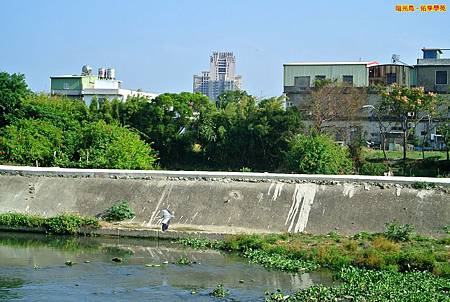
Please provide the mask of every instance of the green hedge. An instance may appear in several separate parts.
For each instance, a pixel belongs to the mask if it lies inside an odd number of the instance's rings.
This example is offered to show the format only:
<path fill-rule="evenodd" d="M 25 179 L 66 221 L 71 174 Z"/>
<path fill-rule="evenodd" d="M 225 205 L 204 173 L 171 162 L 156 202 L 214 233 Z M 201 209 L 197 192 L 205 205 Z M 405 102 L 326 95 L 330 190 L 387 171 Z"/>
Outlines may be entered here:
<path fill-rule="evenodd" d="M 99 223 L 97 219 L 92 217 L 82 217 L 78 215 L 70 214 L 63 214 L 48 218 L 20 213 L 2 213 L 0 216 L 0 225 L 11 227 L 45 228 L 48 233 L 57 234 L 75 234 L 80 232 L 81 228 L 100 228 Z"/>

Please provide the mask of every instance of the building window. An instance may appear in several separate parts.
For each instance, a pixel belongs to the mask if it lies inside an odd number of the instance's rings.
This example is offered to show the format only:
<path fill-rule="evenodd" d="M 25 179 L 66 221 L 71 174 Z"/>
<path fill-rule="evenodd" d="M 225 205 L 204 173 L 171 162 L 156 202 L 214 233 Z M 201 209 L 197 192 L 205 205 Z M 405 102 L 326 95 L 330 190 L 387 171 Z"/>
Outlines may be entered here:
<path fill-rule="evenodd" d="M 396 73 L 387 73 L 386 76 L 386 81 L 387 85 L 390 85 L 397 82 L 397 78 Z"/>
<path fill-rule="evenodd" d="M 448 83 L 447 78 L 447 71 L 436 71 L 436 84 L 446 84 Z"/>
<path fill-rule="evenodd" d="M 310 77 L 308 76 L 299 76 L 294 78 L 294 83 L 295 87 L 299 87 L 303 88 L 310 87 Z"/>
<path fill-rule="evenodd" d="M 351 85 L 353 84 L 353 75 L 343 75 L 343 82 Z"/>
<path fill-rule="evenodd" d="M 70 83 L 64 82 L 63 85 L 63 89 L 67 90 L 70 89 L 69 84 Z"/>
<path fill-rule="evenodd" d="M 321 81 L 326 79 L 326 76 L 324 75 L 316 75 L 315 78 L 316 81 L 320 81 L 319 80 Z"/>

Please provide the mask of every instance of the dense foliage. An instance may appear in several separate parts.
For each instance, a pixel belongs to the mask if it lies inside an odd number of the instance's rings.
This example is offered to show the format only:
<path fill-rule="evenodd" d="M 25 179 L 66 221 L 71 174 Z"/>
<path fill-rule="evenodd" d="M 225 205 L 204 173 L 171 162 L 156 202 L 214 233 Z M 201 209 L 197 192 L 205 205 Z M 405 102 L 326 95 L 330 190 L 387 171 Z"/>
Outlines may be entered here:
<path fill-rule="evenodd" d="M 155 167 L 157 158 L 156 153 L 148 144 L 141 140 L 140 134 L 120 125 L 118 120 L 114 120 L 112 116 L 119 118 L 118 114 L 113 115 L 113 107 L 104 102 L 96 109 L 89 110 L 81 100 L 74 100 L 42 94 L 35 95 L 29 92 L 23 76 L 0 73 L 0 105 L 4 112 L 0 126 L 0 161 L 4 163 L 26 165 L 95 168 L 142 169 L 151 169 Z"/>
<path fill-rule="evenodd" d="M 84 228 L 88 229 L 91 228 L 98 228 L 99 226 L 98 220 L 92 217 L 84 217 L 72 214 L 62 214 L 52 217 L 46 218 L 32 215 L 17 213 L 2 213 L 0 216 L 0 225 L 5 226 L 14 227 L 44 228 L 48 233 L 55 234 L 77 234 Z"/>
<path fill-rule="evenodd" d="M 107 221 L 121 221 L 135 217 L 135 213 L 134 211 L 126 200 L 123 200 L 116 203 L 106 210 L 104 214 L 102 216 L 103 219 Z"/>
<path fill-rule="evenodd" d="M 9 74 L 5 72 L 0 72 L 0 127 L 8 123 L 8 119 L 16 114 L 16 112 L 20 106 L 23 99 L 27 97 L 30 93 L 26 83 L 24 75 L 20 74 Z"/>
<path fill-rule="evenodd" d="M 325 121 L 343 118 L 356 122 L 353 118 L 364 95 L 345 87 L 334 84 L 318 86 L 309 118 L 320 123 L 315 125 L 317 135 L 308 133 L 303 127 L 301 114 L 296 107 L 284 109 L 282 98 L 257 99 L 243 91 L 230 91 L 220 95 L 216 105 L 203 95 L 196 93 L 164 93 L 152 100 L 142 97 L 131 97 L 125 101 L 93 98 L 88 107 L 82 100 L 29 92 L 23 75 L 0 73 L 0 164 L 87 168 L 152 169 L 160 167 L 164 169 L 236 171 L 341 174 L 352 173 L 358 169 L 361 174 L 381 175 L 384 170 L 392 170 L 395 175 L 422 176 L 446 175 L 449 166 L 436 161 L 404 162 L 401 167 L 389 162 L 385 164 L 365 161 L 359 144 L 351 144 L 349 148 L 337 146 L 325 133 L 335 134 Z M 396 89 L 386 94 L 383 104 L 386 112 L 402 113 L 406 110 L 426 110 L 429 115 L 436 104 L 433 95 L 424 94 L 421 90 L 405 91 Z M 408 99 L 408 106 L 404 105 L 404 97 Z M 441 122 L 440 128 L 449 126 Z M 330 97 L 327 91 L 338 97 Z"/>
<path fill-rule="evenodd" d="M 48 232 L 54 234 L 76 234 L 80 232 L 82 228 L 98 228 L 99 226 L 98 220 L 92 217 L 82 217 L 77 215 L 69 214 L 61 214 L 54 217 L 47 218 L 44 225 Z"/>
<path fill-rule="evenodd" d="M 437 278 L 428 273 L 422 272 L 399 273 L 388 271 L 383 271 L 365 270 L 352 267 L 347 267 L 342 269 L 337 273 L 336 278 L 341 284 L 334 286 L 314 285 L 306 289 L 299 291 L 292 295 L 288 295 L 284 294 L 280 291 L 269 294 L 266 299 L 266 302 L 270 302 L 285 301 L 289 302 L 318 301 L 326 302 L 343 301 L 367 301 L 400 302 L 426 302 L 450 301 L 449 295 L 450 279 Z"/>
<path fill-rule="evenodd" d="M 384 233 L 389 235 L 363 233 L 353 237 L 344 237 L 334 233 L 326 236 L 317 236 L 302 234 L 243 235 L 235 235 L 220 241 L 212 241 L 197 239 L 181 239 L 179 243 L 196 248 L 212 248 L 229 252 L 235 252 L 255 263 L 260 263 L 266 267 L 290 271 L 308 271 L 323 267 L 338 269 L 344 267 L 353 266 L 361 268 L 406 272 L 419 270 L 426 271 L 442 277 L 450 277 L 450 260 L 446 246 L 449 244 L 449 239 L 438 240 L 418 237 L 413 237 L 410 232 L 411 226 L 395 226 L 405 232 L 396 231 L 396 238 L 400 238 L 398 243 L 385 237 L 392 234 L 391 226 L 396 224 L 388 224 Z M 404 236 L 410 236 L 409 241 L 402 241 Z"/>
<path fill-rule="evenodd" d="M 352 163 L 347 149 L 338 145 L 330 138 L 324 135 L 313 135 L 310 136 L 298 135 L 291 141 L 291 147 L 287 154 L 287 166 L 293 171 L 301 173 L 318 174 L 349 174 L 352 170 Z"/>
<path fill-rule="evenodd" d="M 335 233 L 324 236 L 301 234 L 237 235 L 228 237 L 223 240 L 213 241 L 202 239 L 181 239 L 177 242 L 198 249 L 212 248 L 230 252 L 236 252 L 253 262 L 262 264 L 266 267 L 294 272 L 312 270 L 322 267 L 333 268 L 338 283 L 331 286 L 315 285 L 292 294 L 286 294 L 281 291 L 266 294 L 266 302 L 287 301 L 321 301 L 325 302 L 344 301 L 389 301 L 396 302 L 449 301 L 450 277 L 450 267 L 448 250 L 449 238 L 438 240 L 412 236 L 411 227 L 398 225 L 391 223 L 386 226 L 385 234 L 400 238 L 411 235 L 409 241 L 394 242 L 388 239 L 382 234 L 361 233 L 351 237 L 342 237 Z M 393 225 L 398 229 L 393 232 Z"/>
<path fill-rule="evenodd" d="M 358 172 L 362 175 L 366 175 L 383 176 L 384 174 L 385 173 L 389 171 L 389 167 L 386 163 L 382 163 L 374 162 L 376 163 L 368 162 L 363 162 L 360 167 Z"/>

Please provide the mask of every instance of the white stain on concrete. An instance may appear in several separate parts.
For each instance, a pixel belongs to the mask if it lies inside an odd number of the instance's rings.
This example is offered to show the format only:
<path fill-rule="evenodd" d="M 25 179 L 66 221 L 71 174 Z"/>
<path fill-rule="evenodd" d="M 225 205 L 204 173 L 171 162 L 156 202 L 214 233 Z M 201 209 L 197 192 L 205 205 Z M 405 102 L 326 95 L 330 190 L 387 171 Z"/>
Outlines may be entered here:
<path fill-rule="evenodd" d="M 281 195 L 282 189 L 284 184 L 283 183 L 280 183 L 276 184 L 274 192 L 272 197 L 272 201 L 274 201 Z"/>
<path fill-rule="evenodd" d="M 420 190 L 417 194 L 417 196 L 421 199 L 423 199 L 431 195 L 433 195 L 433 190 Z"/>
<path fill-rule="evenodd" d="M 396 187 L 396 196 L 400 196 L 401 194 L 401 188 L 400 187 Z"/>
<path fill-rule="evenodd" d="M 344 196 L 349 196 L 347 197 L 352 198 L 354 194 L 355 190 L 355 186 L 352 184 L 344 183 L 344 188 L 343 192 Z"/>
<path fill-rule="evenodd" d="M 260 203 L 264 195 L 263 193 L 259 193 L 258 196 L 258 203 Z"/>
<path fill-rule="evenodd" d="M 198 214 L 198 210 L 191 219 L 192 222 L 197 216 Z"/>
<path fill-rule="evenodd" d="M 276 183 L 271 183 L 271 185 L 270 185 L 268 190 L 267 195 L 270 195 L 271 190 L 275 184 Z"/>
<path fill-rule="evenodd" d="M 292 203 L 285 222 L 285 226 L 289 224 L 288 231 L 295 233 L 304 231 L 308 222 L 310 210 L 313 203 L 317 188 L 317 184 L 298 184 L 295 186 L 295 190 L 292 197 Z"/>
<path fill-rule="evenodd" d="M 158 214 L 160 205 L 165 198 L 169 196 L 171 191 L 172 191 L 173 186 L 170 184 L 164 188 L 164 189 L 158 202 L 156 207 L 151 216 L 146 226 L 151 226 L 157 214 Z"/>

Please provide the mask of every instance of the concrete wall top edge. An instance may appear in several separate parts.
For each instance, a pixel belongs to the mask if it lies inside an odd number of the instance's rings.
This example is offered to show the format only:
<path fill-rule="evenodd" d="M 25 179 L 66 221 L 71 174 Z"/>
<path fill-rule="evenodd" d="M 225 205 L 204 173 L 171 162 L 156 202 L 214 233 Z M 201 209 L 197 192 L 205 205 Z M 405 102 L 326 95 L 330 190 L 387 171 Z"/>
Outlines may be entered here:
<path fill-rule="evenodd" d="M 0 165 L 0 174 L 14 174 L 40 176 L 78 177 L 102 177 L 139 178 L 178 178 L 214 178 L 237 179 L 248 180 L 253 179 L 257 180 L 280 181 L 328 182 L 335 181 L 342 182 L 385 183 L 411 184 L 418 182 L 432 183 L 445 186 L 450 186 L 450 178 L 412 177 L 386 176 L 345 175 L 319 175 L 297 174 L 264 173 L 232 172 L 189 171 L 174 171 L 152 170 L 129 170 L 107 169 L 78 169 L 70 168 L 48 167 L 10 166 L 4 165 Z"/>

